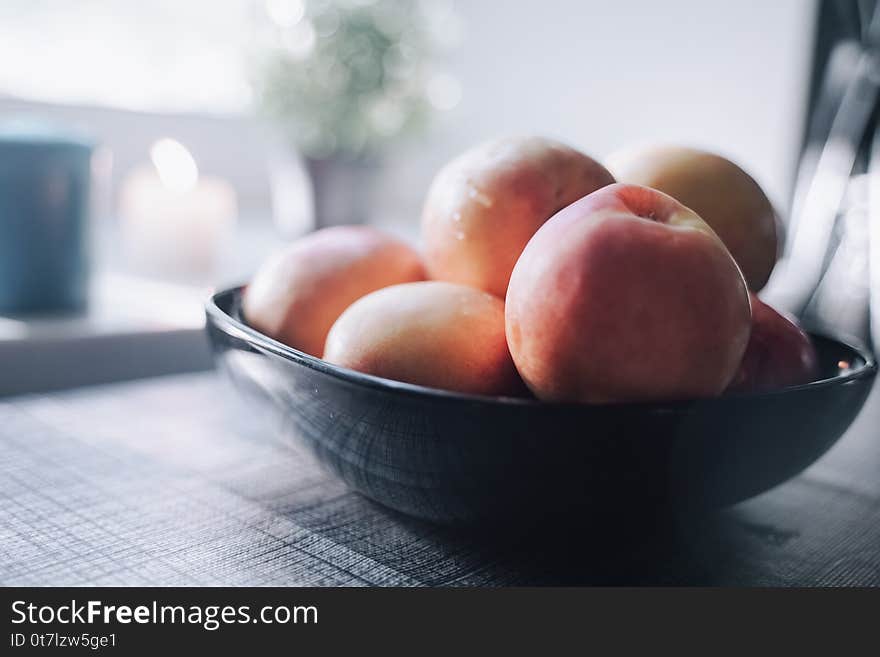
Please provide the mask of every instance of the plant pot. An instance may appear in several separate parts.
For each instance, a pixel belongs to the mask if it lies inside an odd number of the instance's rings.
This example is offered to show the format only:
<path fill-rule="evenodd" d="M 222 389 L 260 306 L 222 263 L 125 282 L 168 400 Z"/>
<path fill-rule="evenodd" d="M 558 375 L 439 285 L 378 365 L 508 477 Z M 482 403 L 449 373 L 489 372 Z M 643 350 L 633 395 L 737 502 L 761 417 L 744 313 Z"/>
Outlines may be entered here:
<path fill-rule="evenodd" d="M 304 157 L 304 161 L 313 185 L 314 221 L 315 229 L 344 224 L 361 224 L 366 222 L 370 216 L 371 196 L 376 169 L 376 161 L 364 158 L 351 159 L 340 156 L 332 156 L 325 158 Z"/>

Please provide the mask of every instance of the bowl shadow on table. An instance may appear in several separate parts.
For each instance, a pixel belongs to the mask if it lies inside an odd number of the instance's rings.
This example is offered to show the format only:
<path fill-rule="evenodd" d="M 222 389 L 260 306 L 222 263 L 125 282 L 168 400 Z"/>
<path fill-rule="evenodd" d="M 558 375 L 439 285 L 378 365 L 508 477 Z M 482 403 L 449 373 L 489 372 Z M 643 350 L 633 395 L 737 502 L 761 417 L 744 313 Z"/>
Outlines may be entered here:
<path fill-rule="evenodd" d="M 381 505 L 355 492 L 338 499 L 339 513 L 332 506 L 322 506 L 318 513 L 304 513 L 296 505 L 289 510 L 290 521 L 407 574 L 411 571 L 419 582 L 431 586 L 556 586 L 735 585 L 741 576 L 743 560 L 752 560 L 752 552 L 779 546 L 797 535 L 793 531 L 754 522 L 748 511 L 733 509 L 682 516 L 658 516 L 625 522 L 571 517 L 542 518 L 542 522 L 471 527 L 449 527 L 416 519 Z M 426 560 L 432 565 L 423 571 Z"/>
<path fill-rule="evenodd" d="M 736 569 L 751 548 L 743 539 L 743 530 L 756 529 L 738 509 L 696 514 L 688 517 L 670 515 L 639 519 L 629 523 L 585 523 L 575 521 L 522 533 L 511 555 L 513 562 L 522 564 L 522 574 L 542 584 L 566 586 L 583 585 L 633 586 L 656 585 L 728 585 L 736 581 Z M 498 535 L 483 534 L 479 539 L 498 546 Z M 769 526 L 766 530 L 768 537 L 785 534 Z"/>

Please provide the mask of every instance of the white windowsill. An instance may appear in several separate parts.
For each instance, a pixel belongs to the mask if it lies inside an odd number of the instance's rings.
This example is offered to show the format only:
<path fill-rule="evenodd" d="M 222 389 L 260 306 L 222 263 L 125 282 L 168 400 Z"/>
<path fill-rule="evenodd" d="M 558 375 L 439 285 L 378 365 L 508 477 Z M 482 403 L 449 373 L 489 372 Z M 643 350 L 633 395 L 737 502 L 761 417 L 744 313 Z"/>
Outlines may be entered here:
<path fill-rule="evenodd" d="M 34 392 L 211 368 L 211 356 L 204 329 L 204 304 L 210 293 L 208 289 L 178 285 L 113 274 L 101 274 L 94 277 L 88 312 L 67 316 L 0 316 L 0 395 Z"/>

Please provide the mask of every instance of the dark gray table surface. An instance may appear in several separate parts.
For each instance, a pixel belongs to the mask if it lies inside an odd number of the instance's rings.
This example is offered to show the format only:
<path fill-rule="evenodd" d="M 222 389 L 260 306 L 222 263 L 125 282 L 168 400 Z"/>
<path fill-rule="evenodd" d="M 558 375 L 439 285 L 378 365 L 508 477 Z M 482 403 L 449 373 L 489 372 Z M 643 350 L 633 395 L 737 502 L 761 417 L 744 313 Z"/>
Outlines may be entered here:
<path fill-rule="evenodd" d="M 271 429 L 236 403 L 231 392 L 214 373 L 169 377 L 0 401 L 0 585 L 407 585 L 651 584 L 672 585 L 880 585 L 880 390 L 875 389 L 862 414 L 841 441 L 818 463 L 789 483 L 723 512 L 615 532 L 591 527 L 589 518 L 575 518 L 526 537 L 478 535 L 449 531 L 403 517 L 359 497 L 321 469 L 306 454 L 272 440 Z"/>

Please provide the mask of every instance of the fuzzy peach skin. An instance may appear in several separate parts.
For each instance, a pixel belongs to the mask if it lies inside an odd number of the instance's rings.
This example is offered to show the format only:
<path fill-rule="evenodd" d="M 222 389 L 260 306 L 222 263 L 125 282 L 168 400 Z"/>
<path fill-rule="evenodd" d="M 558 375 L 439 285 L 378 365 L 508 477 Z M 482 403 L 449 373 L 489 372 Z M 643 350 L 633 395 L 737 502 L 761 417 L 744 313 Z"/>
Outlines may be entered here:
<path fill-rule="evenodd" d="M 470 285 L 504 298 L 509 278 L 518 257 L 533 234 L 554 213 L 576 200 L 614 181 L 610 173 L 595 160 L 559 142 L 539 137 L 520 137 L 497 140 L 475 147 L 448 163 L 436 176 L 429 190 L 422 214 L 422 229 L 426 264 L 430 278 Z"/>
<path fill-rule="evenodd" d="M 445 282 L 419 282 L 389 287 L 363 297 L 344 312 L 332 327 L 327 339 L 324 359 L 331 363 L 377 376 L 446 390 L 485 395 L 514 395 L 526 392 L 509 354 L 504 331 L 504 305 L 498 298 L 474 288 Z"/>
<path fill-rule="evenodd" d="M 773 207 L 758 183 L 741 168 L 729 160 L 713 153 L 682 147 L 650 147 L 620 151 L 606 159 L 606 163 L 618 181 L 651 187 L 670 195 L 695 212 L 718 234 L 739 265 L 751 290 L 760 290 L 767 281 L 778 257 L 777 222 Z"/>
<path fill-rule="evenodd" d="M 752 294 L 751 299 L 753 318 L 751 336 L 738 372 L 728 389 L 735 392 L 766 391 L 810 382 L 818 373 L 818 358 L 814 347 L 808 336 L 792 321 Z"/>
<path fill-rule="evenodd" d="M 415 250 L 403 242 L 372 228 L 364 226 L 339 226 L 319 230 L 294 242 L 266 262 L 259 270 L 245 291 L 243 302 L 243 315 L 254 328 L 292 347 L 318 357 L 322 356 L 326 336 L 331 326 L 347 307 L 364 295 L 389 285 L 424 280 L 425 274 L 421 259 Z"/>
<path fill-rule="evenodd" d="M 722 242 L 696 214 L 662 192 L 633 185 L 613 184 L 575 202 L 550 219 L 529 242 L 513 271 L 506 301 L 506 329 L 511 354 L 525 382 L 538 398 L 551 401 L 588 402 L 663 400 L 718 396 L 735 375 L 749 338 L 751 320 L 748 292 L 741 273 Z"/>

